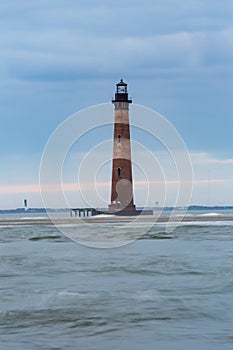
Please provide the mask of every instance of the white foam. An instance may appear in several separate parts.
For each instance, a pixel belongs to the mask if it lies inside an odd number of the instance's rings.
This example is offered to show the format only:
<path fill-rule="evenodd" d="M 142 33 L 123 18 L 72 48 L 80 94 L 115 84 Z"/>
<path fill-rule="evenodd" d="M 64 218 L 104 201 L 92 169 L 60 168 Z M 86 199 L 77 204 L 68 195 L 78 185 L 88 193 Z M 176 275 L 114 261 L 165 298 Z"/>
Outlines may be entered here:
<path fill-rule="evenodd" d="M 199 214 L 198 216 L 206 217 L 207 216 L 208 217 L 209 216 L 213 217 L 218 216 L 224 216 L 224 214 L 218 213 L 213 212 L 212 214 L 211 212 L 209 213 Z"/>
<path fill-rule="evenodd" d="M 201 221 L 190 221 L 182 222 L 178 225 L 183 226 L 216 226 L 233 226 L 233 221 L 228 220 L 224 221 L 225 220 L 217 221 L 211 221 L 213 220 L 207 221 L 209 220 L 204 221 L 200 220 Z"/>
<path fill-rule="evenodd" d="M 22 218 L 18 218 L 18 220 L 34 220 L 43 219 L 47 219 L 47 217 L 20 217 Z"/>

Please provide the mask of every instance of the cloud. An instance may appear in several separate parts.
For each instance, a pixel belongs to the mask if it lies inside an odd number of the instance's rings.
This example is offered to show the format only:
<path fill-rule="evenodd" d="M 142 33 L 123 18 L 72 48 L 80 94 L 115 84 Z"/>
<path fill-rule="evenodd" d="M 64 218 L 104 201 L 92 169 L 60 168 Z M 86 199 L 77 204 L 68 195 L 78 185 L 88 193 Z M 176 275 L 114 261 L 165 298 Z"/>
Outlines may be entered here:
<path fill-rule="evenodd" d="M 191 33 L 183 32 L 167 35 L 149 36 L 145 38 L 125 36 L 124 38 L 118 38 L 113 41 L 105 37 L 80 38 L 70 35 L 67 43 L 66 34 L 60 34 L 60 42 L 55 43 L 58 34 L 54 32 L 46 33 L 47 41 L 45 45 L 41 41 L 41 37 L 33 37 L 33 44 L 29 34 L 24 43 L 24 48 L 2 49 L 2 58 L 5 63 L 5 70 L 10 78 L 25 80 L 51 81 L 78 80 L 84 78 L 90 78 L 108 76 L 113 69 L 117 72 L 127 71 L 129 75 L 148 77 L 160 74 L 171 74 L 175 72 L 178 75 L 187 73 L 192 74 L 192 69 L 199 70 L 203 67 L 218 65 L 223 68 L 225 64 L 232 67 L 233 55 L 232 29 L 224 32 L 212 33 L 205 33 L 199 32 Z"/>
<path fill-rule="evenodd" d="M 203 164 L 207 165 L 211 164 L 216 165 L 233 165 L 233 158 L 217 158 L 212 156 L 206 152 L 196 152 L 198 153 L 192 152 L 192 159 L 194 163 L 199 164 Z"/>
<path fill-rule="evenodd" d="M 231 24 L 227 22 L 232 5 L 228 5 L 224 9 L 223 3 L 215 4 L 209 1 L 176 1 L 155 2 L 149 1 L 142 5 L 141 1 L 115 2 L 104 1 L 97 5 L 95 1 L 87 1 L 82 4 L 75 2 L 68 3 L 63 0 L 55 3 L 42 1 L 38 3 L 20 2 L 20 6 L 14 1 L 14 12 L 2 4 L 0 7 L 8 20 L 2 22 L 0 35 L 1 43 L 1 58 L 3 66 L 3 74 L 5 78 L 34 81 L 46 81 L 57 82 L 79 80 L 83 78 L 106 77 L 113 73 L 118 74 L 125 70 L 132 76 L 151 78 L 163 74 L 192 74 L 192 70 L 204 66 L 221 65 L 232 66 L 233 56 L 232 41 L 233 33 Z M 219 19 L 223 19 L 223 25 L 219 26 Z"/>
<path fill-rule="evenodd" d="M 161 33 L 179 32 L 183 27 L 186 31 L 198 31 L 201 29 L 221 29 L 232 23 L 232 16 L 233 4 L 228 0 L 223 0 L 220 2 L 214 2 L 211 0 L 173 0 L 157 1 L 151 0 L 145 0 L 143 3 L 139 0 L 130 0 L 126 1 L 122 0 L 115 1 L 103 0 L 100 3 L 95 0 L 87 0 L 82 2 L 61 0 L 57 0 L 34 2 L 26 0 L 17 1 L 13 0 L 9 0 L 6 5 L 3 1 L 0 6 L 3 16 L 3 23 L 12 23 L 11 28 L 43 28 L 47 29 L 52 27 L 56 29 L 60 28 L 68 30 L 77 29 L 77 32 L 88 33 L 92 32 L 98 35 L 104 34 L 114 36 L 124 35 L 127 30 L 132 33 L 144 35 L 152 32 Z M 26 16 L 27 21 L 23 20 Z"/>

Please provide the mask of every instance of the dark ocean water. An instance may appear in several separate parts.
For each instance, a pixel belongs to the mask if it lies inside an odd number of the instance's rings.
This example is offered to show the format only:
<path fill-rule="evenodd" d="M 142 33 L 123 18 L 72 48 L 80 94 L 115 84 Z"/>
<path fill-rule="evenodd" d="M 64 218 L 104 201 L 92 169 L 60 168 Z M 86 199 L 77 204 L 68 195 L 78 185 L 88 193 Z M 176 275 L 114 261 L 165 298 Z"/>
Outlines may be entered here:
<path fill-rule="evenodd" d="M 131 350 L 144 349 L 196 349 L 233 349 L 233 222 L 209 222 L 197 223 L 191 222 L 180 226 L 170 233 L 166 233 L 162 224 L 155 225 L 145 236 L 131 244 L 116 249 L 98 249 L 88 248 L 71 241 L 60 233 L 55 227 L 42 225 L 6 226 L 0 227 L 0 350 L 16 349 L 57 349 L 127 349 Z"/>

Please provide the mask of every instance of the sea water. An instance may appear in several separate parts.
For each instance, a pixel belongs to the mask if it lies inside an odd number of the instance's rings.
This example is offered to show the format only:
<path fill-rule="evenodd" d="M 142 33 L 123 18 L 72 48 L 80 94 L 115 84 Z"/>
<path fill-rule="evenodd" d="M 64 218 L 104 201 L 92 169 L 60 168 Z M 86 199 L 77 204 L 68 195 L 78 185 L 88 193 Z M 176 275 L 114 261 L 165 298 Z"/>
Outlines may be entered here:
<path fill-rule="evenodd" d="M 173 232 L 167 233 L 163 224 L 155 224 L 146 235 L 128 245 L 112 249 L 99 249 L 89 248 L 73 242 L 64 236 L 56 227 L 47 225 L 16 225 L 0 227 L 0 350 L 69 349 L 119 349 L 123 350 L 152 349 L 182 349 L 197 350 L 233 349 L 233 222 L 202 222 L 191 222 L 179 225 Z"/>

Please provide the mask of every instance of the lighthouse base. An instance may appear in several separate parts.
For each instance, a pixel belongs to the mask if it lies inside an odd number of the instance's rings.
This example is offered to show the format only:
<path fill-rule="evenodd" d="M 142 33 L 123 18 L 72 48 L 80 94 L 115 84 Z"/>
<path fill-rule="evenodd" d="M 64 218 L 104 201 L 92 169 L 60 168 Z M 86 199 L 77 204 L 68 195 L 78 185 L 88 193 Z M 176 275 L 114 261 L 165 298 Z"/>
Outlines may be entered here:
<path fill-rule="evenodd" d="M 107 214 L 119 216 L 131 216 L 148 215 L 153 215 L 153 210 L 140 210 L 128 211 L 125 210 L 121 211 L 116 211 L 118 212 L 114 211 L 115 212 L 108 211 Z"/>
<path fill-rule="evenodd" d="M 136 206 L 134 204 L 128 205 L 125 207 L 123 207 L 117 203 L 116 204 L 114 203 L 115 204 L 110 204 L 108 207 L 108 211 L 112 213 L 123 212 L 135 212 L 136 210 Z"/>
<path fill-rule="evenodd" d="M 107 211 L 103 211 L 101 214 L 113 215 L 120 216 L 129 216 L 148 215 L 153 215 L 153 210 L 145 209 L 136 209 L 135 205 L 131 206 L 132 207 L 127 207 L 121 210 L 119 208 L 118 210 L 114 207 L 111 205 L 109 205 L 109 207 Z M 98 210 L 97 215 L 101 213 Z"/>

